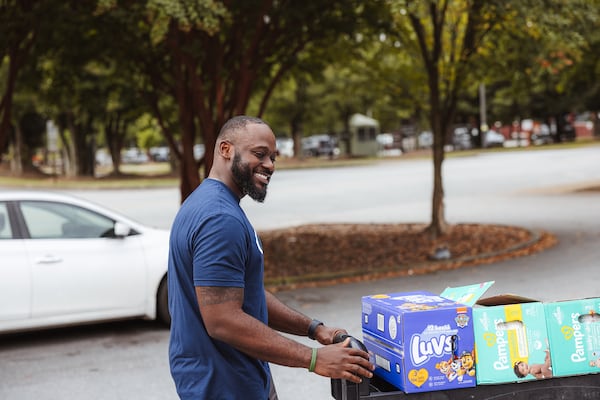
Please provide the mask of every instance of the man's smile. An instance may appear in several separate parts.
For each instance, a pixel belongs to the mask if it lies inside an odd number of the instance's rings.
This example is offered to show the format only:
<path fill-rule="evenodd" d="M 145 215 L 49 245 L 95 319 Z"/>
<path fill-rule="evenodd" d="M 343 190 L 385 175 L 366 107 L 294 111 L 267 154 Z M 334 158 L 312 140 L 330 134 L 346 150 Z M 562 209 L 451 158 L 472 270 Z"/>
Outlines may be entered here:
<path fill-rule="evenodd" d="M 268 185 L 269 181 L 270 181 L 271 175 L 269 174 L 257 172 L 255 172 L 254 175 L 259 181 L 265 185 Z"/>

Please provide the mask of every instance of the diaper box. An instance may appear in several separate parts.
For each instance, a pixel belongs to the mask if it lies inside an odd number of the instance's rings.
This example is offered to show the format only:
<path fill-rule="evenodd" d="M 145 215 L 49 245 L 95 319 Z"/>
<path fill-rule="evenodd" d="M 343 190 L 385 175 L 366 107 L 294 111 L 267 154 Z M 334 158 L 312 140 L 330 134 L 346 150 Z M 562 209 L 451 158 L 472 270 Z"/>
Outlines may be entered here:
<path fill-rule="evenodd" d="M 600 373 L 600 298 L 587 298 L 589 299 L 572 300 L 553 302 L 545 304 L 546 321 L 552 358 L 552 370 L 555 376 L 564 376 L 581 374 Z"/>
<path fill-rule="evenodd" d="M 362 317 L 363 341 L 369 352 L 372 360 L 376 364 L 375 374 L 407 393 L 411 393 L 469 387 L 475 386 L 476 382 L 474 364 L 474 342 L 471 307 L 429 292 L 417 291 L 418 292 L 396 293 L 362 297 Z"/>
<path fill-rule="evenodd" d="M 495 282 L 491 281 L 479 284 L 455 288 L 446 288 L 440 296 L 473 306 L 473 326 L 475 338 L 475 347 L 477 376 L 477 384 L 495 384 L 546 378 L 552 377 L 551 359 L 546 328 L 544 304 L 535 300 L 511 294 L 505 294 L 481 299 L 482 294 Z"/>
<path fill-rule="evenodd" d="M 546 327 L 544 304 L 535 300 L 508 294 L 478 300 L 473 309 L 473 324 L 476 346 L 477 384 L 496 384 L 548 378 L 553 377 L 548 337 Z"/>

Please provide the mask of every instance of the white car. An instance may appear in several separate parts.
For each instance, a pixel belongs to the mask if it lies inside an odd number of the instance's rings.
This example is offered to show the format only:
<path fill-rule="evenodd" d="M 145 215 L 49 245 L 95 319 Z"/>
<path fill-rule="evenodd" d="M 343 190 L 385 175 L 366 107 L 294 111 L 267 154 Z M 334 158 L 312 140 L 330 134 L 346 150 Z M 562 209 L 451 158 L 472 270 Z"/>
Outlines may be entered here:
<path fill-rule="evenodd" d="M 284 157 L 286 158 L 290 158 L 294 156 L 294 142 L 292 138 L 277 138 L 276 141 L 276 145 L 278 156 Z"/>
<path fill-rule="evenodd" d="M 494 130 L 490 130 L 484 133 L 484 144 L 486 148 L 493 147 L 502 147 L 504 146 L 505 138 L 503 134 Z"/>
<path fill-rule="evenodd" d="M 168 254 L 169 231 L 144 226 L 119 214 L 79 198 L 52 192 L 1 190 L 0 198 L 0 332 L 5 333 L 129 318 L 157 319 L 167 324 L 171 323 L 167 303 L 167 288 L 166 281 Z"/>
<path fill-rule="evenodd" d="M 432 147 L 433 145 L 433 133 L 430 131 L 423 131 L 418 135 L 417 144 L 419 149 L 428 149 Z"/>

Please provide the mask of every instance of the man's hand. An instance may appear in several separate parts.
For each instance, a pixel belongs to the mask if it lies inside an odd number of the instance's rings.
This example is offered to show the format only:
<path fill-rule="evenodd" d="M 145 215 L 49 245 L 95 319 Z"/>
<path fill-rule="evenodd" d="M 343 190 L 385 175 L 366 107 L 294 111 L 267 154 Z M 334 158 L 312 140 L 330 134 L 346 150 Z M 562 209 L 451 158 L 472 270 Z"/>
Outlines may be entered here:
<path fill-rule="evenodd" d="M 324 345 L 329 345 L 334 343 L 334 338 L 339 334 L 343 334 L 347 335 L 348 334 L 346 330 L 341 328 L 334 327 L 330 327 L 323 325 L 319 325 L 315 331 L 314 338 L 320 343 Z"/>
<path fill-rule="evenodd" d="M 318 349 L 316 362 L 314 372 L 320 375 L 336 379 L 344 379 L 352 382 L 359 383 L 362 381 L 362 377 L 370 378 L 373 376 L 372 372 L 375 368 L 373 364 L 369 362 L 369 356 L 367 352 L 357 349 L 349 347 L 350 343 L 350 337 L 342 342 L 325 346 Z"/>

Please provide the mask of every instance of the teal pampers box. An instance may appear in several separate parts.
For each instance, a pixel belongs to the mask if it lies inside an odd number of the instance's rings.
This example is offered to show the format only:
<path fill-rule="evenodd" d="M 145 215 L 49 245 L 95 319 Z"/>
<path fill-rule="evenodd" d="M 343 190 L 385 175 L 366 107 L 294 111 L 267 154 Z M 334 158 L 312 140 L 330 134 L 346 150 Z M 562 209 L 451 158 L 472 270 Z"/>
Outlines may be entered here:
<path fill-rule="evenodd" d="M 473 321 L 476 349 L 477 384 L 494 384 L 548 378 L 553 377 L 546 327 L 544 306 L 541 302 L 512 294 L 506 294 L 480 299 L 480 296 L 495 282 L 491 281 L 479 284 L 456 288 L 448 288 L 440 295 L 473 306 Z"/>
<path fill-rule="evenodd" d="M 553 376 L 543 303 L 534 300 L 508 294 L 479 300 L 473 308 L 473 322 L 476 346 L 476 356 L 477 384 L 491 384 L 506 383 L 548 378 Z"/>
<path fill-rule="evenodd" d="M 407 393 L 411 393 L 471 387 L 476 385 L 473 350 L 474 346 L 471 307 L 428 292 L 421 291 L 367 296 L 362 297 L 362 322 L 363 340 L 376 367 L 374 373 L 378 376 Z"/>
<path fill-rule="evenodd" d="M 553 364 L 553 371 L 556 376 L 564 376 L 581 374 L 600 373 L 600 298 L 583 299 L 545 303 L 546 318 Z"/>

